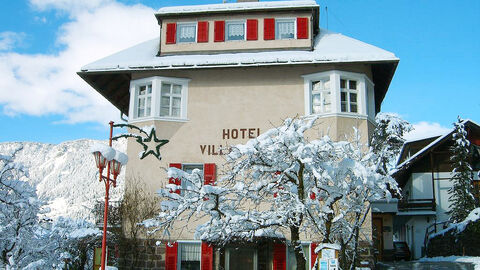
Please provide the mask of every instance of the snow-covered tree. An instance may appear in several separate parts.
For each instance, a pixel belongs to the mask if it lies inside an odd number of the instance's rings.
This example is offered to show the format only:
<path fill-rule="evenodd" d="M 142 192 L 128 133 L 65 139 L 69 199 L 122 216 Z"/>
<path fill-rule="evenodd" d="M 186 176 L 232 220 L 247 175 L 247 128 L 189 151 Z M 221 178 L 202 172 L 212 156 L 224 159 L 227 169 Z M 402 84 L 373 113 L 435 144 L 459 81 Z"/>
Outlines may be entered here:
<path fill-rule="evenodd" d="M 371 141 L 371 146 L 374 152 L 378 157 L 378 170 L 380 173 L 387 174 L 391 169 L 395 167 L 398 156 L 405 141 L 403 138 L 404 134 L 412 130 L 412 126 L 406 121 L 400 118 L 397 114 L 391 113 L 378 113 L 375 119 L 376 125 Z"/>
<path fill-rule="evenodd" d="M 38 214 L 41 204 L 37 197 L 35 190 L 24 178 L 26 174 L 23 167 L 19 164 L 14 162 L 13 158 L 17 152 L 21 150 L 21 148 L 15 151 L 13 155 L 0 155 L 0 253 L 1 263 L 7 267 L 17 265 L 25 265 L 32 260 L 32 254 L 30 250 L 35 233 L 35 227 L 38 222 Z"/>
<path fill-rule="evenodd" d="M 23 148 L 19 148 L 11 155 L 0 155 L 0 268 L 13 269 L 63 269 L 76 264 L 80 260 L 78 250 L 79 245 L 87 238 L 100 232 L 90 224 L 84 221 L 59 218 L 54 221 L 46 218 L 44 214 L 49 209 L 42 209 L 43 203 L 38 199 L 35 187 L 29 183 L 26 170 L 22 165 L 14 161 L 15 155 Z"/>
<path fill-rule="evenodd" d="M 389 187 L 396 190 L 396 183 L 390 177 L 376 172 L 376 156 L 360 144 L 358 139 L 354 142 L 333 142 L 327 137 L 309 141 L 305 134 L 313 125 L 316 119 L 287 119 L 282 126 L 271 129 L 254 139 L 249 140 L 246 144 L 233 146 L 226 158 L 223 175 L 216 185 L 204 185 L 201 175 L 195 169 L 191 175 L 174 168 L 169 169 L 168 176 L 189 182 L 180 194 L 172 192 L 182 187 L 170 183 L 159 193 L 162 197 L 162 209 L 157 218 L 143 222 L 147 226 L 162 230 L 166 233 L 180 225 L 179 221 L 205 219 L 206 222 L 196 228 L 195 238 L 221 245 L 234 241 L 251 241 L 258 236 L 266 236 L 285 240 L 288 237 L 294 249 L 298 270 L 305 270 L 305 261 L 300 242 L 301 233 L 325 243 L 341 243 L 343 247 L 350 249 L 343 259 L 349 259 L 350 263 L 344 264 L 350 267 L 355 256 L 359 231 L 369 211 L 368 202 L 377 199 L 390 197 Z"/>
<path fill-rule="evenodd" d="M 472 193 L 473 191 L 473 180 L 474 172 L 471 165 L 471 161 L 472 155 L 470 149 L 470 143 L 467 138 L 467 131 L 465 130 L 464 121 L 458 116 L 458 121 L 454 123 L 454 131 L 452 137 L 454 144 L 451 150 L 452 152 L 451 160 L 453 169 L 452 172 L 452 179 L 453 185 L 448 192 L 450 196 L 449 200 L 451 203 L 451 208 L 449 212 L 451 221 L 455 222 L 459 222 L 465 219 L 468 215 L 475 207 L 475 199 Z"/>

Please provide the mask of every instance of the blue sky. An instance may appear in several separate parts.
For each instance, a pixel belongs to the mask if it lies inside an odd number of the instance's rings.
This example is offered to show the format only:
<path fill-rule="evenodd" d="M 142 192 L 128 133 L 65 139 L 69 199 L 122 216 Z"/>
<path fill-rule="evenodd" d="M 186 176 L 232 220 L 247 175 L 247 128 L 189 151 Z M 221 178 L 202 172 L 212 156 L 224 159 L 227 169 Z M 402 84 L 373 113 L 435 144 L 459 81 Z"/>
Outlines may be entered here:
<path fill-rule="evenodd" d="M 107 135 L 107 124 L 109 119 L 118 120 L 118 112 L 75 74 L 81 66 L 122 49 L 154 37 L 159 32 L 152 12 L 163 6 L 221 3 L 221 0 L 186 1 L 96 0 L 83 1 L 71 0 L 20 0 L 3 2 L 0 17 L 0 122 L 2 126 L 0 141 L 33 141 L 54 143 L 83 138 L 104 139 Z M 478 73 L 480 58 L 480 0 L 453 1 L 432 1 L 324 0 L 316 2 L 321 6 L 320 27 L 327 28 L 326 6 L 328 10 L 328 28 L 395 53 L 401 60 L 382 107 L 382 111 L 397 113 L 417 127 L 418 134 L 426 135 L 430 132 L 440 132 L 451 126 L 457 115 L 480 122 L 480 86 Z"/>

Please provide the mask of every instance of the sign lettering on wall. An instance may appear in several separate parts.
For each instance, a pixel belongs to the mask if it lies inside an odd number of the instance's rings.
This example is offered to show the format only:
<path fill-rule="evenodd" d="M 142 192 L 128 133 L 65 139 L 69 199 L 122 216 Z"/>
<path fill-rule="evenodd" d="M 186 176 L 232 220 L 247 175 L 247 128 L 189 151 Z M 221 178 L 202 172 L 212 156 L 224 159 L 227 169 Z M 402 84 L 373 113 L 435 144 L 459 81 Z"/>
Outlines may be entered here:
<path fill-rule="evenodd" d="M 223 129 L 221 133 L 223 141 L 224 140 L 248 139 L 254 139 L 260 135 L 260 128 L 236 128 L 232 129 Z M 223 155 L 228 154 L 228 150 L 224 146 L 220 145 L 209 145 L 203 144 L 205 145 L 200 145 L 200 150 L 203 155 Z"/>

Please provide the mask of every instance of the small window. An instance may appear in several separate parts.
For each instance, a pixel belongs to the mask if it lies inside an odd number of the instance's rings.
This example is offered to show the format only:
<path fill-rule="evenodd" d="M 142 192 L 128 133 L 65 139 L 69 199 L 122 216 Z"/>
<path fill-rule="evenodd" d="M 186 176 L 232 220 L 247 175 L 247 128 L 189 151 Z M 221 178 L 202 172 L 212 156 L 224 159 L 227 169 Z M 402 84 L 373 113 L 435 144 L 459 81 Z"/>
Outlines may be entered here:
<path fill-rule="evenodd" d="M 340 80 L 341 96 L 341 111 L 344 112 L 358 113 L 358 100 L 357 81 L 353 80 L 343 79 Z"/>
<path fill-rule="evenodd" d="M 180 269 L 183 270 L 200 270 L 201 247 L 201 243 L 179 243 Z"/>
<path fill-rule="evenodd" d="M 311 110 L 313 114 L 327 113 L 332 111 L 332 97 L 330 85 L 330 80 L 328 78 L 321 80 L 312 82 L 312 98 L 311 102 L 312 106 Z"/>
<path fill-rule="evenodd" d="M 186 43 L 195 42 L 196 40 L 196 24 L 194 23 L 190 23 L 186 24 L 178 24 L 177 27 L 177 39 L 178 43 Z"/>
<path fill-rule="evenodd" d="M 288 248 L 287 261 L 288 265 L 287 269 L 296 270 L 297 268 L 297 261 L 295 255 L 293 246 L 290 246 L 289 244 Z M 303 244 L 302 242 L 302 251 L 304 255 L 305 261 L 305 269 L 309 269 L 310 262 L 309 261 L 309 256 L 310 252 L 309 251 L 310 247 L 309 244 Z"/>
<path fill-rule="evenodd" d="M 226 30 L 227 34 L 226 37 L 228 41 L 241 40 L 245 40 L 245 22 L 226 22 Z"/>
<path fill-rule="evenodd" d="M 137 91 L 137 104 L 136 117 L 147 117 L 151 115 L 152 92 L 152 84 L 145 84 L 147 85 L 142 85 L 138 86 Z"/>
<path fill-rule="evenodd" d="M 276 20 L 276 25 L 275 30 L 276 28 L 276 39 L 294 39 L 295 37 L 295 20 L 293 19 L 280 19 Z"/>
<path fill-rule="evenodd" d="M 203 182 L 203 170 L 204 172 L 203 164 L 183 164 L 182 166 L 182 170 L 187 173 L 190 174 L 192 173 L 194 169 L 196 169 L 200 170 L 200 175 L 202 179 L 202 184 Z M 181 182 L 181 186 L 182 194 L 184 190 L 188 190 L 193 184 L 191 182 L 187 181 L 183 181 Z"/>
<path fill-rule="evenodd" d="M 161 89 L 161 93 L 160 116 L 162 117 L 181 117 L 182 95 L 182 86 L 177 84 L 162 82 Z"/>

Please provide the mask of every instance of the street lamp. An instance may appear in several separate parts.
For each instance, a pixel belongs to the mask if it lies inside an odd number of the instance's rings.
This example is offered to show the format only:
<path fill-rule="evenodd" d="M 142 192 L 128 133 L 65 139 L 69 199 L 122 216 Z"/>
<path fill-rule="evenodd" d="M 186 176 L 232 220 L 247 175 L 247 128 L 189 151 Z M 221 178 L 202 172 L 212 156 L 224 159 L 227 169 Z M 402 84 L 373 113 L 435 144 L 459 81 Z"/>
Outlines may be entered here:
<path fill-rule="evenodd" d="M 110 129 L 109 146 L 101 144 L 95 144 L 91 147 L 91 151 L 95 158 L 95 162 L 97 167 L 99 171 L 99 181 L 104 181 L 106 189 L 105 198 L 104 218 L 103 227 L 102 250 L 101 265 L 101 269 L 105 270 L 106 245 L 106 241 L 108 212 L 109 190 L 111 184 L 116 188 L 116 180 L 121 171 L 121 167 L 127 163 L 128 159 L 127 155 L 112 148 L 112 138 L 114 123 L 112 120 L 109 124 L 110 125 Z M 103 176 L 103 169 L 107 168 L 106 176 Z M 113 179 L 109 178 L 111 173 L 113 175 Z"/>

